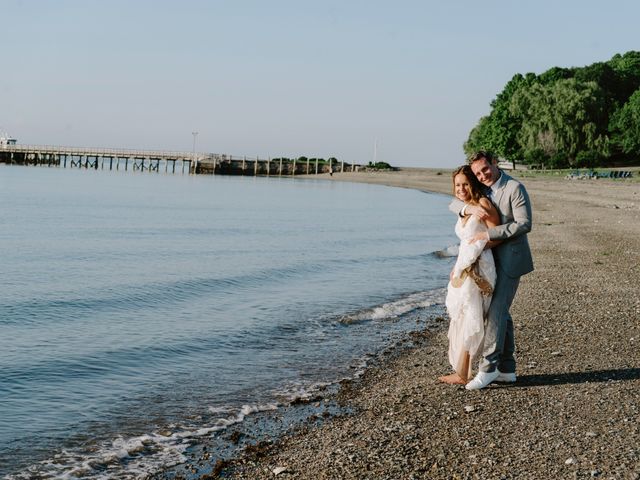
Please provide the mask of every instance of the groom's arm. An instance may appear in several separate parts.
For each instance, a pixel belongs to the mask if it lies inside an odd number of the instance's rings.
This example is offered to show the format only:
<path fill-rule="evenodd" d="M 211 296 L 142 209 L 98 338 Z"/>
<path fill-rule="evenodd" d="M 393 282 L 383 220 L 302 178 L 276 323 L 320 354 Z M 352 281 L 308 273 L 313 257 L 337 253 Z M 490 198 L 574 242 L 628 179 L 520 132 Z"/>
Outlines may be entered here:
<path fill-rule="evenodd" d="M 488 231 L 490 240 L 506 240 L 526 234 L 531 231 L 532 223 L 532 213 L 530 200 L 525 188 L 523 185 L 518 183 L 516 187 L 511 193 L 510 198 L 511 208 L 513 216 L 513 220 L 504 224 L 491 228 Z"/>

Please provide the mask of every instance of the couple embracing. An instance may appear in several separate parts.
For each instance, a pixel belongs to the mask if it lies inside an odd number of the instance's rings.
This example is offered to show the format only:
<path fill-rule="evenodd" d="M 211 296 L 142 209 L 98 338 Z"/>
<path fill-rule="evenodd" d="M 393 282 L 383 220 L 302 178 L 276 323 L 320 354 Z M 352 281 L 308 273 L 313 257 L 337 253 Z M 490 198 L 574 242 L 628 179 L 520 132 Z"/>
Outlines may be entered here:
<path fill-rule="evenodd" d="M 455 197 L 449 208 L 459 216 L 455 232 L 461 240 L 458 257 L 450 277 L 446 305 L 450 317 L 449 338 L 449 361 L 456 372 L 439 379 L 445 383 L 464 384 L 468 390 L 482 389 L 494 381 L 511 383 L 516 381 L 515 347 L 513 322 L 509 311 L 517 290 L 521 276 L 533 271 L 533 264 L 527 236 L 532 224 L 531 202 L 523 185 L 499 169 L 496 161 L 488 152 L 480 151 L 469 158 L 468 164 L 457 169 L 453 175 L 453 190 Z M 475 361 L 479 361 L 478 372 L 470 381 L 470 372 Z"/>

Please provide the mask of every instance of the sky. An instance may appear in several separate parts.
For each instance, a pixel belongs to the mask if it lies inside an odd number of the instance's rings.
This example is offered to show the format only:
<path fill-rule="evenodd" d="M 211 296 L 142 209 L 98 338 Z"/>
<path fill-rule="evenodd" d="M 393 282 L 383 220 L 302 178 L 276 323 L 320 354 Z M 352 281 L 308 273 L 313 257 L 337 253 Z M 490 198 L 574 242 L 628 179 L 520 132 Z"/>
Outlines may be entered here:
<path fill-rule="evenodd" d="M 220 0 L 0 0 L 2 60 L 0 67 L 0 128 L 24 144 L 191 151 L 205 152 L 256 157 L 335 157 L 350 163 L 387 162 L 395 166 L 451 168 L 464 162 L 462 145 L 479 119 L 490 112 L 490 102 L 516 73 L 541 73 L 554 66 L 582 66 L 609 59 L 615 54 L 640 49 L 637 21 L 640 16 L 640 1 L 540 0 L 529 2 L 514 0 L 387 1 L 365 0 Z"/>

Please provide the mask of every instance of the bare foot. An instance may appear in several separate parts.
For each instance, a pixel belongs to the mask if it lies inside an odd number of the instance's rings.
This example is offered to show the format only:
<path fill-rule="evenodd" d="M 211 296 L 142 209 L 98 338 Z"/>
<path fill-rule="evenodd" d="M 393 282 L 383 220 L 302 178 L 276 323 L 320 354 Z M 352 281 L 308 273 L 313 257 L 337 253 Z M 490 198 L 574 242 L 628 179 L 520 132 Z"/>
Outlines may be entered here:
<path fill-rule="evenodd" d="M 458 385 L 464 385 L 468 382 L 467 381 L 463 379 L 456 373 L 452 373 L 452 374 L 445 376 L 439 377 L 438 379 L 442 382 L 449 384 Z"/>

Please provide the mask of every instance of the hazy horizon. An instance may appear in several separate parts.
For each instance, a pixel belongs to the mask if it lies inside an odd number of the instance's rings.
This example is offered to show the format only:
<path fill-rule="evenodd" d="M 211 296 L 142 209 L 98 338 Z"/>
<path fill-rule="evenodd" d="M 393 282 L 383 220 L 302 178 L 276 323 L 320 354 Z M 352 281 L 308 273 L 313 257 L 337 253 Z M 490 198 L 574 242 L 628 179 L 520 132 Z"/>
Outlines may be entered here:
<path fill-rule="evenodd" d="M 346 162 L 365 163 L 374 160 L 374 145 L 377 141 L 377 160 L 408 167 L 453 167 L 463 160 L 462 144 L 480 117 L 490 112 L 490 102 L 515 73 L 540 73 L 554 66 L 582 66 L 609 59 L 615 54 L 638 49 L 634 33 L 640 7 L 632 1 L 597 2 L 591 1 L 540 2 L 524 4 L 500 0 L 478 4 L 467 0 L 448 4 L 415 1 L 235 2 L 188 0 L 183 2 L 142 0 L 137 2 L 63 0 L 58 2 L 10 0 L 3 2 L 4 74 L 0 80 L 3 103 L 0 115 L 0 131 L 6 131 L 24 144 L 191 151 L 195 130 L 197 151 L 264 157 L 335 157 Z"/>

